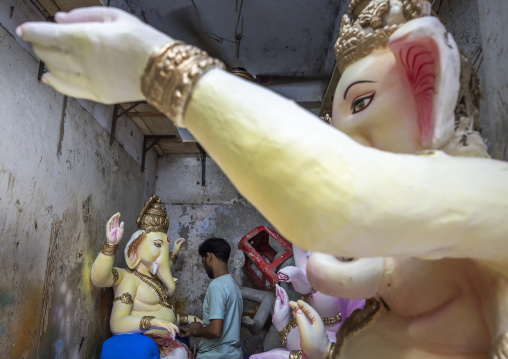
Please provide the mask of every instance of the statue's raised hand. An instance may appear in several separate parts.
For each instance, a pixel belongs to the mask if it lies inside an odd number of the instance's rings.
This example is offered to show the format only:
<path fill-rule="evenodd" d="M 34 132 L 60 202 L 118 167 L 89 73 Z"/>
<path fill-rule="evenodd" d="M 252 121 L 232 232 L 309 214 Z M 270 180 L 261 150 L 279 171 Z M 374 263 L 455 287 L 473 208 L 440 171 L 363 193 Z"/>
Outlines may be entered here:
<path fill-rule="evenodd" d="M 111 217 L 107 223 L 106 230 L 107 242 L 111 244 L 117 244 L 121 239 L 123 235 L 124 229 L 124 222 L 119 223 L 120 213 L 117 213 Z"/>
<path fill-rule="evenodd" d="M 185 243 L 185 239 L 183 238 L 179 238 L 174 242 L 172 252 L 176 254 L 178 254 L 181 249 L 182 245 Z"/>
<path fill-rule="evenodd" d="M 34 51 L 51 71 L 43 76 L 43 81 L 66 95 L 109 104 L 145 99 L 141 89 L 141 79 L 146 64 L 152 52 L 156 49 L 172 40 L 170 37 L 147 25 L 134 16 L 118 9 L 103 7 L 88 7 L 74 10 L 68 13 L 59 12 L 54 15 L 56 23 L 44 22 L 29 22 L 21 25 L 15 30 L 22 39 L 32 43 Z"/>
<path fill-rule="evenodd" d="M 283 288 L 276 284 L 276 297 L 272 319 L 272 322 L 279 332 L 287 325 L 290 320 L 290 315 L 289 300 L 288 296 L 286 292 Z"/>
<path fill-rule="evenodd" d="M 319 315 L 312 306 L 301 300 L 297 302 L 289 302 L 289 304 L 293 310 L 293 313 L 297 321 L 301 339 L 301 348 L 305 355 L 309 359 L 325 359 L 330 343 L 324 324 Z"/>

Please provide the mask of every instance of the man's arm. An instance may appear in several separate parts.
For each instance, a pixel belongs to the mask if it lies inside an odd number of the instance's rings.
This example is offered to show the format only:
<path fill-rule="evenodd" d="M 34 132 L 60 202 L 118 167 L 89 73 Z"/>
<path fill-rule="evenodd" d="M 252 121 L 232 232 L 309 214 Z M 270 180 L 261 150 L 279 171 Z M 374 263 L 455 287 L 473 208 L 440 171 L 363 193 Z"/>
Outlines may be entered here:
<path fill-rule="evenodd" d="M 180 332 L 179 336 L 184 337 L 193 336 L 198 337 L 202 337 L 210 339 L 214 339 L 218 338 L 222 335 L 223 329 L 223 319 L 211 319 L 209 325 L 205 326 L 198 322 L 191 323 L 189 327 L 180 327 Z"/>

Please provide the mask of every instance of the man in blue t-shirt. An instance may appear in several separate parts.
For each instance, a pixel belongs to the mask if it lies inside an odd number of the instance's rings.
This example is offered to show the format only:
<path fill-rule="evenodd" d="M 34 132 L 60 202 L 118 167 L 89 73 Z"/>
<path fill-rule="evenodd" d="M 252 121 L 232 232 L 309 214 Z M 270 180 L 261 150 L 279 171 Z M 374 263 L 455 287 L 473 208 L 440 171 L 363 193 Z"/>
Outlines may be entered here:
<path fill-rule="evenodd" d="M 209 238 L 200 245 L 199 250 L 203 265 L 207 274 L 212 281 L 207 290 L 203 305 L 203 324 L 197 322 L 191 323 L 190 327 L 180 327 L 180 337 L 192 336 L 201 337 L 198 351 L 197 359 L 239 359 L 243 356 L 240 344 L 240 334 L 241 318 L 243 310 L 243 302 L 241 293 L 227 267 L 227 262 L 230 256 L 231 247 L 223 238 Z"/>

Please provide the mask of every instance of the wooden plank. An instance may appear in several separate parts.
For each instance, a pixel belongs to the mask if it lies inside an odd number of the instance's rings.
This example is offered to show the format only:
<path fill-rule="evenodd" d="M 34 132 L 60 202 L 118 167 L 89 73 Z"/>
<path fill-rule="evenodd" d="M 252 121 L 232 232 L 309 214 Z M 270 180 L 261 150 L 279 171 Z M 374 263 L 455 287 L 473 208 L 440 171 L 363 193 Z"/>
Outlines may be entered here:
<path fill-rule="evenodd" d="M 84 7 L 95 6 L 104 6 L 104 3 L 100 0 L 55 0 L 56 5 L 57 4 L 61 11 L 69 11 L 73 9 Z"/>
<path fill-rule="evenodd" d="M 172 154 L 198 154 L 199 152 L 195 142 L 171 142 L 161 141 L 159 144 L 165 155 Z"/>
<path fill-rule="evenodd" d="M 139 112 L 131 111 L 127 113 L 127 116 L 131 118 L 140 117 L 166 117 L 165 115 L 159 112 Z"/>
<path fill-rule="evenodd" d="M 50 15 L 53 16 L 56 12 L 60 11 L 60 9 L 56 3 L 52 0 L 39 0 L 39 2 Z"/>
<path fill-rule="evenodd" d="M 153 135 L 153 134 L 149 128 L 144 122 L 142 118 L 130 118 L 141 131 L 144 135 Z"/>
<path fill-rule="evenodd" d="M 69 11 L 73 9 L 84 7 L 93 6 L 102 6 L 105 4 L 100 0 L 39 0 L 39 2 L 50 15 L 54 16 L 55 13 L 59 11 Z"/>

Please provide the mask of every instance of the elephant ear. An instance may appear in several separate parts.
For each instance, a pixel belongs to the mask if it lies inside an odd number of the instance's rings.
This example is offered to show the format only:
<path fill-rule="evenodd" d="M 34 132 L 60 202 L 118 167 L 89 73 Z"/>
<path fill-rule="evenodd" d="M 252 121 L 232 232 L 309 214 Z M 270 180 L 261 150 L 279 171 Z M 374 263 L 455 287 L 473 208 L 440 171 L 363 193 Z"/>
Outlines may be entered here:
<path fill-rule="evenodd" d="M 125 260 L 129 268 L 132 269 L 136 268 L 139 263 L 141 259 L 138 253 L 138 247 L 142 240 L 145 233 L 146 232 L 142 230 L 137 230 L 131 237 L 125 248 Z"/>
<path fill-rule="evenodd" d="M 454 112 L 459 92 L 460 82 L 460 53 L 453 38 L 438 19 L 431 16 L 410 20 L 398 29 L 389 39 L 389 48 L 394 54 L 397 62 L 404 68 L 409 83 L 413 92 L 418 113 L 418 124 L 422 145 L 428 148 L 439 149 L 451 140 L 454 132 Z"/>

